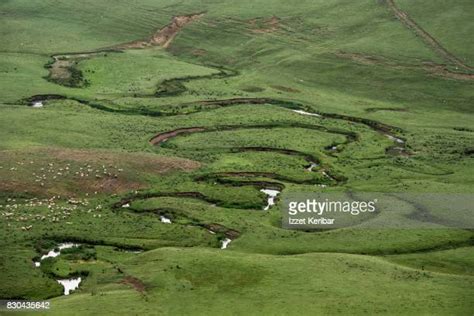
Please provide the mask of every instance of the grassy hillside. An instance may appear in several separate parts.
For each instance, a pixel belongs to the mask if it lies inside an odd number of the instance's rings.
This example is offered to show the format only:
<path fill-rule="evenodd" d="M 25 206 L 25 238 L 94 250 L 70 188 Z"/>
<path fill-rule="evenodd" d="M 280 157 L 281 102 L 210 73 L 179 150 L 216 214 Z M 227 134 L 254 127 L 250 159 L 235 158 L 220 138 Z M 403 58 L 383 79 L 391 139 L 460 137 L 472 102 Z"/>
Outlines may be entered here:
<path fill-rule="evenodd" d="M 449 4 L 443 1 L 431 1 L 427 3 L 420 1 L 415 1 L 399 0 L 398 3 L 400 7 L 413 17 L 418 23 L 450 50 L 451 50 L 460 58 L 468 64 L 472 66 L 474 62 L 473 49 L 473 44 L 468 39 L 474 30 L 470 14 L 474 9 L 474 4 L 470 1 L 457 1 L 455 5 Z"/>
<path fill-rule="evenodd" d="M 67 315 L 148 313 L 168 315 L 303 314 L 469 315 L 472 310 L 474 233 L 471 228 L 447 225 L 448 220 L 469 223 L 471 213 L 456 219 L 430 204 L 388 196 L 390 210 L 357 226 L 326 231 L 295 231 L 281 228 L 281 200 L 296 192 L 367 192 L 473 194 L 472 157 L 474 139 L 472 45 L 466 40 L 473 25 L 468 18 L 470 2 L 451 3 L 410 1 L 259 1 L 113 1 L 39 1 L 10 0 L 1 2 L 0 99 L 0 292 L 1 299 L 51 299 L 52 309 L 47 314 Z M 82 277 L 79 288 L 67 297 L 57 279 Z M 40 259 L 63 242 L 78 243 L 78 247 L 62 250 L 59 257 Z M 269 201 L 262 189 L 277 189 L 276 205 L 265 209 Z M 404 20 L 390 4 L 407 13 L 411 20 Z M 383 223 L 397 224 L 389 228 L 366 228 Z M 226 249 L 220 249 L 226 240 L 232 240 Z"/>
<path fill-rule="evenodd" d="M 123 312 L 171 314 L 258 314 L 307 314 L 309 309 L 316 314 L 347 314 L 347 308 L 353 315 L 380 314 L 422 314 L 426 313 L 441 314 L 462 314 L 470 311 L 473 305 L 462 307 L 472 291 L 472 285 L 461 277 L 420 271 L 389 264 L 378 259 L 342 254 L 313 254 L 285 257 L 243 255 L 232 252 L 216 255 L 216 250 L 196 249 L 185 251 L 173 247 L 155 250 L 126 261 L 129 267 L 125 273 L 134 276 L 134 284 L 113 284 L 104 296 L 79 294 L 60 301 L 52 300 L 55 307 L 51 314 L 68 315 L 72 309 L 77 312 L 91 313 L 118 308 Z M 342 298 L 345 302 L 345 307 L 334 307 Z M 304 274 L 298 271 L 302 266 L 306 267 Z M 403 307 L 397 304 L 399 299 L 405 302 Z M 397 300 L 392 299 L 394 291 L 398 296 Z"/>

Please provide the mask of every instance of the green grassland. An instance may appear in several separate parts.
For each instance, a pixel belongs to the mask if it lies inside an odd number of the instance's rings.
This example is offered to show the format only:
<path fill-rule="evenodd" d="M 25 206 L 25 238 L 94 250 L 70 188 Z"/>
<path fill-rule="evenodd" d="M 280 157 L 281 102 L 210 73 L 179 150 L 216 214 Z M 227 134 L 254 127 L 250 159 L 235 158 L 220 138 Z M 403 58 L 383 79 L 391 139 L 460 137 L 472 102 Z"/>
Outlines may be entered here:
<path fill-rule="evenodd" d="M 351 308 L 351 314 L 405 313 L 409 314 L 442 313 L 463 313 L 469 310 L 461 308 L 470 288 L 462 281 L 462 277 L 416 270 L 387 263 L 379 259 L 353 255 L 337 254 L 311 254 L 279 257 L 264 255 L 250 255 L 228 252 L 221 254 L 215 250 L 196 248 L 185 251 L 175 248 L 165 248 L 151 251 L 131 259 L 124 260 L 119 264 L 128 267 L 124 272 L 143 280 L 150 280 L 143 285 L 147 288 L 146 299 L 128 286 L 116 283 L 103 294 L 75 294 L 67 301 L 52 301 L 56 309 L 46 314 L 69 315 L 71 309 L 77 312 L 99 312 L 105 309 L 126 309 L 135 305 L 134 313 L 180 314 L 255 314 L 255 310 L 265 314 L 280 314 L 307 313 L 308 309 L 318 314 L 347 314 L 346 308 Z M 390 295 L 395 288 L 401 299 L 411 302 L 401 308 Z M 338 301 L 344 297 L 346 305 L 338 307 Z M 297 272 L 301 266 L 308 267 L 304 274 Z M 98 278 L 106 279 L 107 272 L 102 272 Z M 261 305 L 262 301 L 269 300 L 274 303 Z M 413 292 L 420 293 L 414 298 Z M 231 313 L 229 304 L 233 305 Z"/>
<path fill-rule="evenodd" d="M 446 3 L 442 1 L 431 1 L 428 3 L 423 3 L 420 1 L 410 1 L 402 0 L 397 2 L 399 6 L 414 18 L 420 25 L 428 30 L 434 37 L 468 64 L 472 66 L 474 57 L 470 48 L 465 42 L 465 38 L 474 31 L 472 23 L 467 23 L 471 20 L 469 13 L 474 9 L 473 4 L 469 1 L 458 1 L 455 6 L 450 6 Z M 428 15 L 433 19 L 427 19 Z M 432 22 L 436 19 L 436 23 Z"/>
<path fill-rule="evenodd" d="M 389 211 L 346 228 L 323 231 L 295 231 L 282 228 L 280 204 L 284 197 L 297 192 L 325 192 L 474 193 L 473 74 L 452 64 L 395 17 L 385 1 L 302 1 L 295 3 L 279 0 L 251 1 L 113 1 L 41 1 L 11 0 L 0 3 L 0 135 L 0 299 L 51 299 L 51 310 L 43 314 L 66 315 L 156 314 L 161 315 L 349 315 L 472 315 L 474 231 L 439 224 L 451 216 L 434 207 L 390 196 Z M 472 21 L 468 17 L 473 5 L 468 1 L 448 3 L 395 0 L 396 4 L 450 52 L 467 65 L 473 67 Z M 168 47 L 120 48 L 124 43 L 147 39 L 177 16 L 195 13 L 205 13 L 179 30 Z M 77 75 L 70 85 L 50 78 L 55 59 L 63 55 L 70 63 L 68 71 Z M 82 276 L 80 288 L 66 297 L 56 279 Z M 39 268 L 33 264 L 61 242 L 77 242 L 81 246 L 63 250 L 58 257 L 42 260 Z M 260 189 L 280 189 L 276 205 L 264 211 L 268 198 Z M 227 249 L 219 249 L 226 237 L 232 240 Z M 470 222 L 469 212 L 457 221 Z M 29 106 L 41 99 L 43 108 Z M 314 113 L 307 116 L 294 110 Z M 163 215 L 173 223 L 163 223 Z"/>

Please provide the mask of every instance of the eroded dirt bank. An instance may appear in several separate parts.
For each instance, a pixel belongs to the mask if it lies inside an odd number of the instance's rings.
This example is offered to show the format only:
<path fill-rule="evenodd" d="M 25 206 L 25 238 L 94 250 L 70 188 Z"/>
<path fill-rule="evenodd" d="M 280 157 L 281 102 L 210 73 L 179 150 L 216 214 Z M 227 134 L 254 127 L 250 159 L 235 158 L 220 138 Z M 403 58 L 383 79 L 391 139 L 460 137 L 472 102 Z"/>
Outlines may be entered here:
<path fill-rule="evenodd" d="M 116 48 L 122 49 L 139 48 L 143 48 L 151 46 L 161 46 L 165 48 L 169 47 L 169 46 L 178 33 L 188 24 L 192 22 L 201 18 L 205 13 L 195 13 L 197 14 L 182 15 L 173 17 L 170 23 L 157 31 L 150 38 L 146 40 L 140 40 L 118 45 Z"/>

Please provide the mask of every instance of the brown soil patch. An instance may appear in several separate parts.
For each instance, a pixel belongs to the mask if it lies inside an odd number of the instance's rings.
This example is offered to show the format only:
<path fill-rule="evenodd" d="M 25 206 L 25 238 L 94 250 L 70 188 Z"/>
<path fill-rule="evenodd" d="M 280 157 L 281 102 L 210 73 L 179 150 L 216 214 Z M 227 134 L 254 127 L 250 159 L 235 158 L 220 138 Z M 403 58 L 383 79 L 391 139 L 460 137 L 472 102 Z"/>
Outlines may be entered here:
<path fill-rule="evenodd" d="M 270 33 L 276 32 L 279 29 L 280 23 L 279 17 L 273 16 L 270 18 L 256 18 L 248 20 L 248 24 L 250 25 L 251 31 L 251 32 L 259 34 Z"/>
<path fill-rule="evenodd" d="M 139 279 L 132 276 L 127 276 L 119 283 L 132 286 L 136 291 L 142 294 L 146 291 L 146 288 L 144 283 L 140 280 Z"/>
<path fill-rule="evenodd" d="M 72 60 L 54 58 L 55 62 L 51 65 L 50 72 L 50 78 L 54 80 L 62 80 L 69 79 L 71 76 L 69 69 L 74 63 Z"/>
<path fill-rule="evenodd" d="M 88 53 L 68 54 L 60 55 L 56 55 L 52 56 L 54 61 L 49 67 L 49 79 L 59 82 L 64 82 L 71 78 L 72 75 L 71 70 L 79 61 L 98 55 L 101 52 L 92 52 Z"/>
<path fill-rule="evenodd" d="M 159 30 L 154 34 L 147 40 L 140 40 L 116 46 L 118 48 L 124 49 L 131 48 L 143 48 L 151 46 L 161 46 L 167 48 L 171 43 L 178 33 L 188 24 L 202 17 L 205 13 L 201 13 L 197 14 L 194 14 L 178 16 L 173 17 L 170 23 Z"/>

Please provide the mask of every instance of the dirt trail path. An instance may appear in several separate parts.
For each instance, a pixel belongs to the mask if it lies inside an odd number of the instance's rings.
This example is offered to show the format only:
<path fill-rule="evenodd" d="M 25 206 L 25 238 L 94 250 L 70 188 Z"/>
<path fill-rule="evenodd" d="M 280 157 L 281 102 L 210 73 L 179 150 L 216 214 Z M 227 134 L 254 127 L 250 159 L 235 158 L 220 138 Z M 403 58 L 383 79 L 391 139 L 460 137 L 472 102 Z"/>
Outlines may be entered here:
<path fill-rule="evenodd" d="M 439 55 L 444 59 L 449 62 L 461 69 L 467 71 L 474 71 L 474 68 L 466 64 L 461 60 L 450 52 L 445 48 L 432 36 L 427 32 L 412 19 L 407 13 L 403 11 L 395 4 L 394 0 L 386 0 L 387 5 L 397 18 L 408 28 L 414 31 L 416 35 L 420 36 L 426 44 L 430 47 Z"/>

